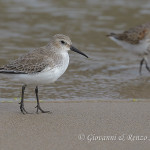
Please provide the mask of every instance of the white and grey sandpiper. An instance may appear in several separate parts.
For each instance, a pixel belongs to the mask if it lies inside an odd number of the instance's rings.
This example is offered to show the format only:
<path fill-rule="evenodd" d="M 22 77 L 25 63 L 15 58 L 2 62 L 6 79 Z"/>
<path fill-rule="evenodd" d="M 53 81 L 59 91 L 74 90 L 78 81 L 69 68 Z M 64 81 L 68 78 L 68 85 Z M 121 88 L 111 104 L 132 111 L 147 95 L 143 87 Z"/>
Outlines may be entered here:
<path fill-rule="evenodd" d="M 69 64 L 69 58 L 68 51 L 71 50 L 80 54 L 88 58 L 89 57 L 74 47 L 69 37 L 62 34 L 57 34 L 52 37 L 50 41 L 47 45 L 33 50 L 6 65 L 0 67 L 0 73 L 3 74 L 7 74 L 8 77 L 12 77 L 16 78 L 19 82 L 23 83 L 22 89 L 22 93 L 20 105 L 20 109 L 23 114 L 28 113 L 25 109 L 24 106 L 24 93 L 26 86 L 31 84 L 36 86 L 35 91 L 37 102 L 37 107 L 36 105 L 37 111 L 36 110 L 37 114 L 39 109 L 42 113 L 47 113 L 50 111 L 44 111 L 40 106 L 38 94 L 38 85 L 45 84 L 49 84 L 55 82 L 66 70 Z"/>
<path fill-rule="evenodd" d="M 135 27 L 123 32 L 123 33 L 118 34 L 114 33 L 109 33 L 111 34 L 107 35 L 112 40 L 125 49 L 129 50 L 129 51 L 141 56 L 142 58 L 141 62 L 140 63 L 139 73 L 141 74 L 142 66 L 145 61 L 146 70 L 147 69 L 150 73 L 150 69 L 148 65 L 147 55 L 150 53 L 150 23 L 146 23 Z"/>

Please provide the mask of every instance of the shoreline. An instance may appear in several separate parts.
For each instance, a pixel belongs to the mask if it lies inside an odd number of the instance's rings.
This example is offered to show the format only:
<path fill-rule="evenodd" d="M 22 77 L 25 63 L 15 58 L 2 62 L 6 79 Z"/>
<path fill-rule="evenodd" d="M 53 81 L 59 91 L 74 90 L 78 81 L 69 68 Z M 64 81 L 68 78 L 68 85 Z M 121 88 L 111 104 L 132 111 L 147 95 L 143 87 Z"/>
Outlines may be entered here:
<path fill-rule="evenodd" d="M 137 101 L 112 101 L 110 102 L 106 101 L 100 100 L 97 102 L 86 101 L 70 102 L 42 102 L 41 107 L 45 110 L 49 110 L 53 113 L 49 114 L 36 114 L 35 105 L 36 107 L 36 102 L 25 102 L 25 106 L 26 110 L 34 114 L 28 114 L 24 115 L 20 112 L 18 102 L 4 103 L 0 102 L 0 141 L 1 149 L 5 150 L 26 149 L 30 150 L 31 149 L 42 149 L 46 150 L 53 149 L 58 149 L 73 150 L 80 149 L 84 150 L 99 149 L 113 149 L 117 150 L 124 149 L 130 149 L 134 150 L 141 149 L 149 149 L 150 144 L 150 140 L 148 140 L 150 137 L 150 103 L 141 100 Z M 107 140 L 109 139 L 101 140 L 97 138 L 104 138 L 104 136 L 114 136 L 115 140 Z M 136 136 L 137 140 L 128 140 L 129 136 Z M 117 138 L 124 135 L 124 140 L 121 141 Z M 142 139 L 142 135 L 148 139 Z M 139 141 L 137 136 L 139 136 Z"/>
<path fill-rule="evenodd" d="M 56 100 L 39 100 L 41 104 L 42 103 L 94 103 L 109 102 L 111 103 L 116 102 L 114 103 L 118 102 L 122 102 L 120 103 L 125 102 L 150 102 L 150 99 L 145 99 L 139 98 L 141 99 L 131 98 L 133 99 L 129 98 L 131 99 L 97 99 L 91 100 L 93 99 L 83 100 L 85 99 L 79 100 L 73 100 L 75 99 L 71 100 L 62 99 Z M 19 100 L 17 99 L 15 100 L 0 100 L 0 103 L 16 103 L 20 102 L 20 98 Z M 36 100 L 29 100 L 25 99 L 24 102 L 25 103 L 36 103 Z"/>

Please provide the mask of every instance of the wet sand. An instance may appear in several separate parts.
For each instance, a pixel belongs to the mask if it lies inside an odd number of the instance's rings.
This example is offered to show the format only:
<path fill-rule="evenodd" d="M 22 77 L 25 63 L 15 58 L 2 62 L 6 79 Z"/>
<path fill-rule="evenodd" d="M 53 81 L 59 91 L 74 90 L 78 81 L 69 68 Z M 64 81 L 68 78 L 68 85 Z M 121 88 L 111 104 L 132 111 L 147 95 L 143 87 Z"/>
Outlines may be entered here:
<path fill-rule="evenodd" d="M 20 113 L 18 103 L 0 103 L 0 149 L 5 150 L 11 149 L 12 150 L 20 149 L 37 150 L 51 150 L 49 149 L 58 150 L 89 150 L 93 149 L 95 150 L 104 149 L 111 150 L 113 149 L 118 150 L 122 150 L 130 149 L 134 150 L 141 149 L 149 149 L 150 143 L 150 103 L 147 101 L 139 101 L 135 102 L 127 101 L 123 101 L 113 101 L 109 102 L 105 101 L 99 102 L 94 101 L 92 102 L 88 101 L 84 102 L 63 102 L 59 103 L 49 102 L 41 103 L 42 108 L 52 111 L 52 114 L 32 114 L 24 115 Z M 26 109 L 30 112 L 36 111 L 35 107 L 35 103 L 25 102 Z M 105 136 L 113 136 L 113 140 L 108 137 Z"/>

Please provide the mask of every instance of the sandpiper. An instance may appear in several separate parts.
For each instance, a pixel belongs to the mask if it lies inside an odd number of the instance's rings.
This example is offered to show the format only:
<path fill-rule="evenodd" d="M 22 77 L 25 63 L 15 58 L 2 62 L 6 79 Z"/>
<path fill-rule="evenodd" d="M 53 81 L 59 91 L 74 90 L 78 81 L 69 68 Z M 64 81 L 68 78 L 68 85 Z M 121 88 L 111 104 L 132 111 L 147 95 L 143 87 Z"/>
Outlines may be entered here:
<path fill-rule="evenodd" d="M 146 23 L 135 27 L 123 32 L 123 33 L 118 34 L 114 33 L 109 33 L 111 34 L 107 35 L 112 40 L 125 49 L 129 50 L 129 51 L 134 53 L 142 57 L 142 59 L 140 63 L 139 73 L 141 74 L 142 68 L 143 63 L 145 62 L 146 69 L 150 72 L 150 69 L 148 65 L 147 55 L 150 53 L 150 23 Z"/>
<path fill-rule="evenodd" d="M 12 77 L 16 78 L 19 82 L 23 83 L 22 90 L 21 100 L 20 105 L 20 109 L 23 114 L 28 113 L 24 107 L 24 92 L 27 85 L 32 85 L 36 86 L 35 91 L 37 102 L 37 107 L 36 105 L 37 110 L 37 114 L 39 109 L 42 113 L 47 113 L 50 111 L 44 111 L 41 107 L 39 102 L 38 91 L 38 85 L 45 84 L 49 84 L 55 82 L 66 70 L 69 64 L 69 58 L 68 51 L 71 50 L 80 54 L 88 58 L 88 56 L 83 53 L 73 46 L 71 41 L 69 37 L 61 34 L 57 34 L 52 37 L 50 41 L 47 45 L 33 50 L 6 65 L 0 67 L 0 73 L 4 74 L 8 74 L 8 77 Z"/>

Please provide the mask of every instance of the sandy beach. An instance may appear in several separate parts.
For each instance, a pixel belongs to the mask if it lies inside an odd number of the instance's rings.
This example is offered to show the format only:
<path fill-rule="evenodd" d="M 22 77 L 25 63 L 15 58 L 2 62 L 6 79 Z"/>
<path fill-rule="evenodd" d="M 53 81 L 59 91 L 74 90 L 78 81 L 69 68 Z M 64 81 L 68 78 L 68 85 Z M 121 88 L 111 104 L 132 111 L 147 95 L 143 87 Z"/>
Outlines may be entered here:
<path fill-rule="evenodd" d="M 101 149 L 114 150 L 124 150 L 128 149 L 137 150 L 141 149 L 148 150 L 150 146 L 150 103 L 146 101 L 139 101 L 135 102 L 129 101 L 123 101 L 112 101 L 110 102 L 104 101 L 68 102 L 47 102 L 41 103 L 42 107 L 48 110 L 51 110 L 52 114 L 36 114 L 35 111 L 36 111 L 35 107 L 36 103 L 32 102 L 26 102 L 25 105 L 27 110 L 35 114 L 22 115 L 20 112 L 18 103 L 0 103 L 0 144 L 1 150 L 14 150 L 18 149 L 25 150 L 23 149 L 34 150 L 51 150 L 49 149 L 58 150 L 90 150 L 92 149 L 97 150 Z"/>

